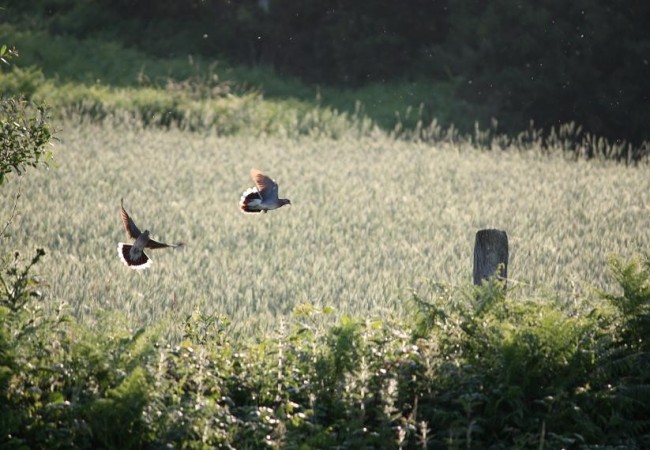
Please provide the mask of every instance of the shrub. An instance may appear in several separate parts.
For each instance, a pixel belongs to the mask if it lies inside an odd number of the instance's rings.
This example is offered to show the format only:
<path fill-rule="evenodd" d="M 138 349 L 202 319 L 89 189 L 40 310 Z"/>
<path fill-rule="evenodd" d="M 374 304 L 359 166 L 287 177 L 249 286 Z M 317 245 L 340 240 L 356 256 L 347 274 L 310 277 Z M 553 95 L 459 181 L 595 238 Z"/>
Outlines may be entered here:
<path fill-rule="evenodd" d="M 169 343 L 149 332 L 121 330 L 109 318 L 99 330 L 86 330 L 59 319 L 32 316 L 38 301 L 30 272 L 42 255 L 41 251 L 30 264 L 2 279 L 9 288 L 1 298 L 0 387 L 6 412 L 0 421 L 2 445 L 93 448 L 157 448 L 166 446 L 246 448 L 279 447 L 483 448 L 577 447 L 601 444 L 639 448 L 648 443 L 648 365 L 645 318 L 650 262 L 612 263 L 623 293 L 605 296 L 615 304 L 611 311 L 596 304 L 582 315 L 551 302 L 509 300 L 496 283 L 477 290 L 438 288 L 426 301 L 416 295 L 417 319 L 416 323 L 343 318 L 334 323 L 327 311 L 304 304 L 272 334 L 247 340 L 231 336 L 231 325 L 225 317 L 195 313 L 186 318 L 182 342 Z"/>
<path fill-rule="evenodd" d="M 635 259 L 625 263 L 619 259 L 612 259 L 611 265 L 614 276 L 621 288 L 621 292 L 616 294 L 603 294 L 604 298 L 615 308 L 615 314 L 604 323 L 605 326 L 598 340 L 595 369 L 583 396 L 582 411 L 593 411 L 593 420 L 599 427 L 599 438 L 629 446 L 633 435 L 639 448 L 644 448 L 650 445 L 650 346 L 647 339 L 650 334 L 650 256 L 643 259 Z"/>

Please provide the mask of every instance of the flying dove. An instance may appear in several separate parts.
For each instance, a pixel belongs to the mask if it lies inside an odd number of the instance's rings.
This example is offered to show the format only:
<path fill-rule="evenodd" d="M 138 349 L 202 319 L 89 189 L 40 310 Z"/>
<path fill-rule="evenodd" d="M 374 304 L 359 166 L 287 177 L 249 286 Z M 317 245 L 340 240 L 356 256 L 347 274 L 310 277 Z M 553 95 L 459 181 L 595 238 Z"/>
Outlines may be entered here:
<path fill-rule="evenodd" d="M 276 182 L 257 169 L 252 168 L 250 172 L 251 177 L 254 181 L 256 186 L 249 188 L 242 194 L 239 206 L 243 213 L 265 213 L 269 210 L 277 209 L 287 204 L 291 204 L 290 200 L 278 198 L 278 186 Z"/>
<path fill-rule="evenodd" d="M 133 269 L 141 270 L 145 269 L 151 265 L 151 261 L 148 256 L 144 253 L 144 249 L 176 248 L 182 246 L 182 243 L 174 244 L 169 244 L 158 242 L 150 238 L 149 230 L 141 232 L 127 213 L 124 208 L 122 198 L 121 203 L 120 215 L 126 232 L 129 237 L 135 241 L 132 245 L 124 243 L 118 243 L 118 255 L 124 264 Z"/>

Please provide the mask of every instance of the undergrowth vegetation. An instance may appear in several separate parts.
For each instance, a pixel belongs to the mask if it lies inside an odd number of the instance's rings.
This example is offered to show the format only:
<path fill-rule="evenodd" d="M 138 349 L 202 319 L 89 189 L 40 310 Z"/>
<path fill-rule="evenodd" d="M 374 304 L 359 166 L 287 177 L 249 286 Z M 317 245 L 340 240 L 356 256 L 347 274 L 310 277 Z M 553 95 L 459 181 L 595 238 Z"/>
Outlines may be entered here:
<path fill-rule="evenodd" d="M 34 267 L 44 253 L 40 249 L 33 261 L 9 264 L 2 273 L 0 348 L 0 393 L 4 409 L 0 421 L 0 443 L 5 448 L 214 448 L 646 448 L 650 441 L 649 364 L 650 258 L 612 262 L 612 270 L 620 286 L 617 292 L 590 299 L 580 311 L 559 303 L 509 300 L 494 280 L 480 289 L 453 289 L 438 284 L 426 293 L 413 292 L 412 313 L 407 320 L 328 318 L 332 311 L 302 304 L 267 337 L 245 340 L 232 338 L 231 325 L 225 317 L 196 311 L 184 319 L 183 340 L 171 344 L 151 329 L 128 330 L 111 321 L 98 333 L 67 320 L 64 306 L 53 316 L 38 315 L 44 301 Z"/>

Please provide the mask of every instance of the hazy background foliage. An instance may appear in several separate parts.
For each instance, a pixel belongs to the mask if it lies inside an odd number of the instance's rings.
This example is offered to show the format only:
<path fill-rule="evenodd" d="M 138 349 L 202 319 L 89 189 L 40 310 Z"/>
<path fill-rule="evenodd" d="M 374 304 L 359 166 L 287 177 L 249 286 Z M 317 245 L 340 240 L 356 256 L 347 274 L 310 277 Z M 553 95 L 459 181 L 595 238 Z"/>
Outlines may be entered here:
<path fill-rule="evenodd" d="M 422 107 L 426 123 L 436 118 L 469 132 L 477 119 L 485 129 L 494 117 L 502 132 L 515 133 L 527 128 L 530 120 L 546 130 L 565 122 L 577 122 L 592 134 L 639 144 L 650 137 L 646 124 L 650 121 L 650 64 L 647 56 L 650 43 L 644 18 L 650 14 L 647 1 L 583 1 L 567 3 L 559 0 L 535 2 L 467 0 L 457 1 L 412 1 L 407 5 L 392 0 L 351 2 L 331 0 L 303 3 L 281 0 L 232 2 L 219 0 L 180 2 L 172 0 L 159 1 L 5 0 L 2 18 L 20 29 L 4 29 L 0 37 L 28 49 L 19 33 L 25 26 L 55 42 L 72 38 L 97 49 L 91 63 L 109 73 L 129 70 L 129 63 L 115 65 L 101 55 L 106 43 L 126 59 L 135 50 L 164 59 L 193 55 L 237 65 L 269 66 L 283 74 L 339 89 L 380 84 L 391 90 L 397 85 L 417 85 L 400 93 L 400 101 Z M 63 80 L 85 76 L 84 70 L 66 71 L 65 67 L 78 51 L 51 53 L 43 41 L 28 54 L 50 76 L 59 75 Z M 314 89 L 290 92 L 278 90 L 262 79 L 266 94 L 314 99 Z M 342 102 L 339 96 L 323 98 L 353 111 L 355 102 Z M 369 97 L 368 109 L 383 108 Z M 454 102 L 440 102 L 440 95 L 453 97 Z M 103 74 L 89 80 L 111 82 Z M 389 116 L 399 109 L 390 104 Z"/>

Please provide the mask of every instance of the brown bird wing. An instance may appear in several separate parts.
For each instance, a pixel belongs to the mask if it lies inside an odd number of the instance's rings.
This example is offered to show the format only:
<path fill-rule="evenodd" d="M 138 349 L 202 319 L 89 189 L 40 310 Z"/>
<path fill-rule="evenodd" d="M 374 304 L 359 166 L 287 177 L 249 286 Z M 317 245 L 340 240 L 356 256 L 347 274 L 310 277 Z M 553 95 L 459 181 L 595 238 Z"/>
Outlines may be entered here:
<path fill-rule="evenodd" d="M 123 206 L 123 200 L 122 198 L 121 203 L 120 215 L 126 232 L 128 236 L 132 239 L 137 239 L 141 234 L 141 232 L 129 216 L 125 210 Z"/>
<path fill-rule="evenodd" d="M 273 199 L 277 200 L 278 194 L 278 186 L 276 182 L 269 177 L 265 175 L 257 169 L 252 168 L 250 173 L 251 177 L 254 181 L 258 190 L 260 193 L 264 201 L 268 201 Z"/>

